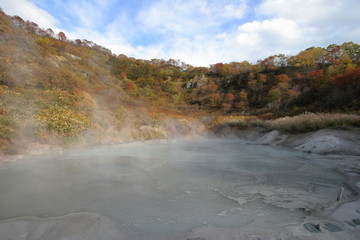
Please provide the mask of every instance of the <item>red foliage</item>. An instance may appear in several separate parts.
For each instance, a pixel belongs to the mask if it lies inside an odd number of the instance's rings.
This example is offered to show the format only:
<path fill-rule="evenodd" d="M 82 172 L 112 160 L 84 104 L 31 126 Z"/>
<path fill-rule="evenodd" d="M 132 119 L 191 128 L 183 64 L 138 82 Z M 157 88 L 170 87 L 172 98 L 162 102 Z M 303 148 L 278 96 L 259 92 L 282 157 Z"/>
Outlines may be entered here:
<path fill-rule="evenodd" d="M 39 28 L 37 24 L 33 22 L 29 21 L 26 21 L 25 24 L 25 29 L 29 32 L 34 33 L 36 34 Z"/>
<path fill-rule="evenodd" d="M 127 90 L 131 90 L 135 89 L 135 86 L 133 82 L 129 81 L 130 82 L 126 83 L 125 88 Z"/>
<path fill-rule="evenodd" d="M 38 29 L 37 35 L 38 34 L 40 36 L 44 36 L 49 37 L 48 33 L 44 30 L 42 29 Z"/>
<path fill-rule="evenodd" d="M 63 52 L 65 49 L 66 43 L 62 42 L 57 40 L 58 41 L 54 41 L 52 45 L 52 47 L 54 47 L 58 53 Z"/>
<path fill-rule="evenodd" d="M 260 62 L 263 67 L 263 68 L 268 69 L 275 69 L 276 67 L 274 62 L 275 58 L 275 56 L 270 56 Z"/>
<path fill-rule="evenodd" d="M 17 16 L 12 16 L 11 19 L 13 23 L 19 27 L 23 27 L 25 26 L 25 22 L 21 17 Z"/>
<path fill-rule="evenodd" d="M 313 71 L 309 73 L 309 77 L 314 78 L 316 78 L 324 75 L 324 70 L 316 70 L 318 71 Z"/>
<path fill-rule="evenodd" d="M 50 37 L 54 37 L 54 31 L 50 28 L 49 27 L 46 31 L 47 33 Z"/>
<path fill-rule="evenodd" d="M 336 86 L 344 86 L 355 83 L 360 83 L 360 67 L 357 67 L 352 71 L 339 76 L 332 79 L 332 83 Z"/>
<path fill-rule="evenodd" d="M 75 41 L 76 45 L 81 46 L 82 45 L 82 41 L 80 39 L 76 39 Z"/>
<path fill-rule="evenodd" d="M 121 76 L 122 79 L 127 79 L 127 74 L 125 72 L 121 72 L 120 76 Z"/>
<path fill-rule="evenodd" d="M 59 40 L 63 41 L 67 41 L 65 40 L 67 39 L 65 33 L 61 32 L 59 32 L 58 35 Z"/>

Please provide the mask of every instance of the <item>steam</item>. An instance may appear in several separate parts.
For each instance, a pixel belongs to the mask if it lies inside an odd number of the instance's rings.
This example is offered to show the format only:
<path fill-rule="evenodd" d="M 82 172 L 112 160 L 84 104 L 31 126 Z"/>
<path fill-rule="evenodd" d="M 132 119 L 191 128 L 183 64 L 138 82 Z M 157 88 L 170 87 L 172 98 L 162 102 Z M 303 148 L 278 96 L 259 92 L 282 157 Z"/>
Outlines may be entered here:
<path fill-rule="evenodd" d="M 117 81 L 108 68 L 101 68 L 105 57 L 95 53 L 82 58 L 78 57 L 75 52 L 65 52 L 61 55 L 51 54 L 44 54 L 45 49 L 39 46 L 37 42 L 22 30 L 15 28 L 12 33 L 2 35 L 0 39 L 2 43 L 0 47 L 1 53 L 5 60 L 9 61 L 9 64 L 1 64 L 6 67 L 4 74 L 9 86 L 1 92 L 1 100 L 4 104 L 6 112 L 14 123 L 14 131 L 11 137 L 11 149 L 6 153 L 17 154 L 39 154 L 54 151 L 60 151 L 65 147 L 91 146 L 101 144 L 109 144 L 151 139 L 159 139 L 199 134 L 205 129 L 202 123 L 196 119 L 179 114 L 172 116 L 153 114 L 154 106 L 130 96 L 122 90 L 120 85 L 114 85 Z M 84 122 L 88 120 L 91 124 L 77 134 L 68 136 L 63 133 L 48 128 L 49 120 L 44 118 L 39 120 L 39 111 L 45 111 L 50 108 L 62 108 L 74 115 L 82 114 Z M 73 84 L 74 81 L 80 84 L 90 84 L 92 89 L 97 83 L 103 87 L 98 91 L 88 91 L 85 86 L 83 90 L 66 89 L 62 94 L 55 89 L 47 89 L 52 84 Z M 72 97 L 75 93 L 75 102 L 66 103 L 66 99 Z M 65 100 L 55 99 L 56 94 Z M 76 123 L 76 119 L 69 119 Z"/>
<path fill-rule="evenodd" d="M 259 227 L 271 226 L 282 230 L 274 234 L 283 233 L 290 223 L 294 226 L 302 226 L 306 215 L 302 209 L 316 214 L 316 219 L 329 219 L 322 216 L 324 209 L 336 203 L 336 194 L 345 178 L 333 169 L 338 165 L 335 159 L 318 158 L 312 155 L 257 145 L 237 139 L 202 139 L 182 139 L 151 142 L 138 142 L 74 150 L 55 155 L 45 155 L 0 167 L 0 192 L 7 192 L 0 195 L 0 220 L 26 216 L 38 216 L 46 219 L 27 218 L 13 224 L 23 224 L 28 221 L 32 228 L 48 222 L 40 228 L 45 229 L 52 224 L 48 232 L 63 233 L 68 232 L 70 225 L 80 229 L 84 221 L 98 218 L 99 224 L 108 221 L 101 229 L 120 224 L 120 228 L 114 227 L 120 236 L 130 230 L 142 236 L 137 238 L 132 235 L 126 239 L 145 239 L 153 234 L 166 234 L 171 237 L 179 233 L 190 234 L 191 229 L 201 229 L 210 226 L 224 230 L 236 227 L 244 231 L 258 231 Z M 85 220 L 81 222 L 76 216 L 77 211 Z M 67 226 L 61 225 L 67 220 L 73 223 Z M 351 193 L 345 189 L 344 196 L 348 197 Z M 258 226 L 255 230 L 250 227 L 251 223 Z M 2 229 L 4 222 L 0 222 L 0 229 Z M 75 232 L 80 235 L 87 231 Z M 311 161 L 303 157 L 311 157 Z M 91 230 L 93 225 L 89 223 Z"/>

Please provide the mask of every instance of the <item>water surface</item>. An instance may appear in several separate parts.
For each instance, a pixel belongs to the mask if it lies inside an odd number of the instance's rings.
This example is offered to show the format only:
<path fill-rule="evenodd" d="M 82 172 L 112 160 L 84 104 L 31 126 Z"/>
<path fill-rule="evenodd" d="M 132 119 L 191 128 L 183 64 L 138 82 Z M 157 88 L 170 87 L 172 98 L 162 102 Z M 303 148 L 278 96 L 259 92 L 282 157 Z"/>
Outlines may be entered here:
<path fill-rule="evenodd" d="M 216 227 L 243 227 L 255 221 L 278 223 L 291 223 L 302 222 L 305 216 L 312 211 L 318 212 L 334 203 L 339 187 L 343 185 L 344 177 L 335 170 L 336 162 L 327 161 L 324 165 L 324 160 L 305 153 L 267 146 L 259 145 L 239 139 L 197 139 L 156 142 L 134 143 L 92 148 L 54 155 L 49 155 L 28 159 L 5 165 L 0 167 L 0 220 L 23 216 L 54 217 L 76 212 L 95 212 L 106 216 L 127 228 L 141 232 L 184 232 L 199 227 L 209 225 Z"/>

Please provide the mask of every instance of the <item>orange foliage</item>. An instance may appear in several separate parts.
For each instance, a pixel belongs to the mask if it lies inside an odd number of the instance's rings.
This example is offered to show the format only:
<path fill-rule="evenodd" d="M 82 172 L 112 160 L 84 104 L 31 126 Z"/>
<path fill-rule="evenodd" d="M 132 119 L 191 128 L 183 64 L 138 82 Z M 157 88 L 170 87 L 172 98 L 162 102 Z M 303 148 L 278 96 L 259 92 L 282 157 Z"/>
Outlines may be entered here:
<path fill-rule="evenodd" d="M 248 100 L 248 96 L 247 92 L 243 91 L 242 90 L 239 94 L 239 99 L 242 101 L 247 101 Z"/>
<path fill-rule="evenodd" d="M 299 94 L 299 92 L 293 89 L 288 89 L 285 94 L 286 96 L 286 97 L 290 98 L 294 98 L 298 96 Z"/>
<path fill-rule="evenodd" d="M 125 88 L 127 90 L 131 90 L 135 89 L 135 84 L 131 81 L 130 81 L 126 83 Z"/>
<path fill-rule="evenodd" d="M 125 72 L 121 72 L 121 74 L 120 75 L 122 79 L 127 79 L 127 76 Z"/>
<path fill-rule="evenodd" d="M 208 96 L 207 101 L 209 105 L 209 106 L 214 107 L 216 107 L 220 105 L 221 103 L 221 98 L 219 94 L 217 93 L 212 93 Z"/>
<path fill-rule="evenodd" d="M 260 82 L 265 83 L 267 80 L 267 75 L 265 74 L 259 74 L 259 78 L 258 78 Z"/>
<path fill-rule="evenodd" d="M 232 103 L 235 98 L 233 94 L 231 93 L 227 93 L 225 97 L 225 103 L 230 103 L 228 104 Z"/>
<path fill-rule="evenodd" d="M 352 84 L 357 82 L 360 83 L 360 67 L 357 67 L 352 71 L 344 74 L 332 79 L 332 83 L 336 86 L 342 86 Z"/>
<path fill-rule="evenodd" d="M 309 77 L 313 78 L 317 78 L 320 77 L 324 75 L 324 70 L 316 70 L 318 71 L 313 71 L 309 73 Z"/>
<path fill-rule="evenodd" d="M 286 83 L 290 81 L 290 79 L 288 75 L 286 74 L 281 74 L 277 76 L 278 82 L 281 83 Z"/>

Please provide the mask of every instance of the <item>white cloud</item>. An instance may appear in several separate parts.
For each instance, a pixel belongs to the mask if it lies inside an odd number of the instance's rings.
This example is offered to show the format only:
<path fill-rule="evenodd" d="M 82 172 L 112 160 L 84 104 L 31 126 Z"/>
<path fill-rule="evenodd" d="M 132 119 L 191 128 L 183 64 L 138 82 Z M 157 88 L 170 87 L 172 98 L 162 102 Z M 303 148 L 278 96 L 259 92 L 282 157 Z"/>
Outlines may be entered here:
<path fill-rule="evenodd" d="M 138 21 L 142 23 L 144 27 L 147 31 L 153 31 L 158 32 L 164 34 L 192 34 L 196 31 L 199 31 L 211 23 L 204 21 L 208 11 L 209 11 L 203 3 L 203 1 L 187 1 L 183 2 L 177 1 L 172 2 L 168 1 L 160 1 L 155 3 L 147 9 L 143 9 L 138 16 Z"/>
<path fill-rule="evenodd" d="M 298 51 L 302 49 L 304 45 L 308 44 L 310 40 L 309 36 L 313 33 L 313 29 L 301 28 L 296 22 L 286 19 L 281 18 L 269 20 L 249 22 L 239 26 L 236 33 L 228 37 L 226 42 L 227 50 L 231 54 L 231 48 L 235 49 L 235 52 L 242 55 L 242 57 L 246 57 L 244 60 L 256 61 L 267 56 L 281 53 L 288 54 L 297 53 L 293 51 Z M 234 60 L 236 60 L 236 55 L 227 55 Z"/>
<path fill-rule="evenodd" d="M 360 1 L 356 0 L 331 0 L 333 1 L 324 0 L 264 0 L 262 4 L 258 7 L 256 12 L 261 15 L 265 15 L 273 19 L 280 18 L 291 20 L 297 23 L 300 28 L 309 28 L 316 29 L 317 34 L 312 36 L 312 40 L 313 44 L 319 44 L 324 45 L 334 43 L 340 43 L 346 41 L 360 41 L 360 35 L 349 38 L 347 37 L 353 35 L 352 32 L 358 32 L 360 28 L 360 16 L 359 12 L 360 8 Z"/>
<path fill-rule="evenodd" d="M 233 1 L 213 1 L 197 0 L 195 1 L 159 1 L 155 2 L 148 8 L 141 11 L 137 17 L 138 22 L 144 27 L 137 31 L 150 32 L 160 37 L 162 41 L 149 46 L 144 46 L 144 50 L 157 49 L 155 57 L 160 58 L 174 58 L 192 64 L 206 66 L 212 63 L 219 61 L 218 56 L 223 55 L 221 52 L 228 49 L 222 49 L 223 41 L 226 35 L 220 27 L 229 20 L 238 20 L 244 17 L 246 13 L 247 7 L 245 0 Z"/>
<path fill-rule="evenodd" d="M 245 2 L 242 2 L 237 5 L 231 4 L 229 4 L 225 5 L 224 10 L 225 17 L 226 16 L 230 18 L 240 18 L 244 17 L 245 14 L 247 9 L 247 6 Z"/>
<path fill-rule="evenodd" d="M 169 1 L 161 0 L 154 3 L 148 8 L 141 11 L 138 16 L 138 20 L 148 29 L 152 29 L 164 33 L 172 33 L 186 35 L 202 34 L 205 33 L 214 32 L 211 30 L 218 30 L 217 28 L 230 18 L 241 18 L 244 16 L 246 9 L 246 4 L 244 0 L 237 1 L 237 4 L 223 4 L 230 1 L 209 1 L 201 0 Z"/>
<path fill-rule="evenodd" d="M 322 25 L 350 23 L 349 20 L 359 20 L 360 1 L 356 0 L 285 0 L 264 0 L 257 10 L 259 14 L 281 17 L 294 20 L 296 21 L 314 25 Z"/>
<path fill-rule="evenodd" d="M 290 54 L 295 54 L 304 49 L 311 46 L 325 46 L 332 43 L 341 43 L 345 41 L 358 41 L 360 35 L 356 35 L 359 31 L 356 25 L 358 17 L 355 10 L 349 4 L 356 8 L 359 4 L 351 0 L 339 1 L 335 0 L 330 3 L 324 0 L 266 0 L 262 2 L 255 12 L 258 18 L 263 20 L 253 20 L 239 25 L 235 32 L 221 32 L 220 26 L 228 19 L 243 18 L 247 13 L 248 8 L 245 1 L 222 3 L 212 3 L 199 0 L 195 1 L 178 1 L 174 2 L 164 1 L 155 2 L 149 9 L 144 9 L 138 17 L 145 29 L 163 34 L 164 38 L 162 42 L 155 45 L 145 46 L 138 53 L 135 47 L 133 54 L 137 57 L 149 58 L 153 57 L 164 58 L 177 58 L 190 64 L 206 66 L 212 63 L 248 60 L 254 62 L 267 56 L 281 53 Z M 148 55 L 147 50 L 155 55 Z M 345 28 L 349 24 L 353 27 Z"/>
<path fill-rule="evenodd" d="M 238 31 L 237 38 L 239 42 L 245 44 L 249 39 L 241 37 L 244 36 L 251 36 L 255 43 L 265 45 L 274 45 L 272 46 L 280 45 L 286 47 L 290 47 L 297 44 L 301 38 L 303 42 L 309 41 L 308 34 L 312 30 L 302 28 L 295 22 L 288 19 L 278 18 L 276 19 L 261 21 L 255 21 L 243 24 L 244 25 L 239 26 Z"/>
<path fill-rule="evenodd" d="M 119 9 L 115 18 L 109 21 L 108 15 L 109 8 L 116 6 L 120 2 L 113 0 L 79 0 L 77 1 L 57 1 L 58 7 L 77 20 L 69 31 L 63 31 L 72 39 L 87 39 L 110 49 L 117 54 L 123 53 L 129 56 L 145 59 L 158 58 L 170 58 L 179 59 L 195 66 L 206 66 L 213 63 L 248 60 L 254 62 L 267 56 L 281 53 L 294 54 L 310 46 L 326 46 L 333 43 L 341 43 L 347 41 L 360 42 L 360 18 L 358 12 L 360 8 L 360 0 L 263 0 L 255 9 L 251 9 L 252 0 L 182 0 L 176 1 L 158 0 L 142 2 L 138 5 L 138 9 L 128 9 L 123 6 Z M 31 0 L 0 0 L 0 5 L 7 14 L 20 16 L 35 22 L 41 26 L 54 28 L 59 21 L 63 21 L 65 15 L 57 20 L 47 12 L 39 8 Z M 151 39 L 149 43 L 145 39 Z"/>
<path fill-rule="evenodd" d="M 17 15 L 21 17 L 25 20 L 29 20 L 38 24 L 40 27 L 45 28 L 51 28 L 55 30 L 56 28 L 57 21 L 55 18 L 45 11 L 37 7 L 33 2 L 34 1 L 26 0 L 0 0 L 0 7 L 9 15 Z"/>
<path fill-rule="evenodd" d="M 93 1 L 79 0 L 77 1 L 71 1 L 66 3 L 66 8 L 68 12 L 78 19 L 78 23 L 81 27 L 85 27 L 91 29 L 96 28 L 100 26 L 104 23 L 104 18 L 106 13 L 105 10 L 107 6 L 107 1 Z"/>
<path fill-rule="evenodd" d="M 291 55 L 296 54 L 300 51 L 311 46 L 326 46 L 333 43 L 341 43 L 347 41 L 360 42 L 360 27 L 358 23 L 360 19 L 359 15 L 357 11 L 360 7 L 360 1 L 345 0 L 341 1 L 335 0 L 330 2 L 323 0 L 264 0 L 256 10 L 257 17 L 265 20 L 257 20 L 246 22 L 238 26 L 236 32 L 230 32 L 218 35 L 218 41 L 214 41 L 209 43 L 208 51 L 217 52 L 217 60 L 223 62 L 249 60 L 253 62 L 271 55 L 282 53 Z M 205 52 L 204 56 L 214 55 L 209 52 Z M 208 60 L 213 60 L 210 56 Z M 206 59 L 202 64 L 206 63 Z"/>
<path fill-rule="evenodd" d="M 71 39 L 85 39 L 93 42 L 97 44 L 105 47 L 110 49 L 115 52 L 129 54 L 134 52 L 135 48 L 130 45 L 125 39 L 118 35 L 114 35 L 110 33 L 101 33 L 95 30 L 90 29 L 86 28 L 77 28 L 72 31 L 67 33 L 67 36 Z"/>

